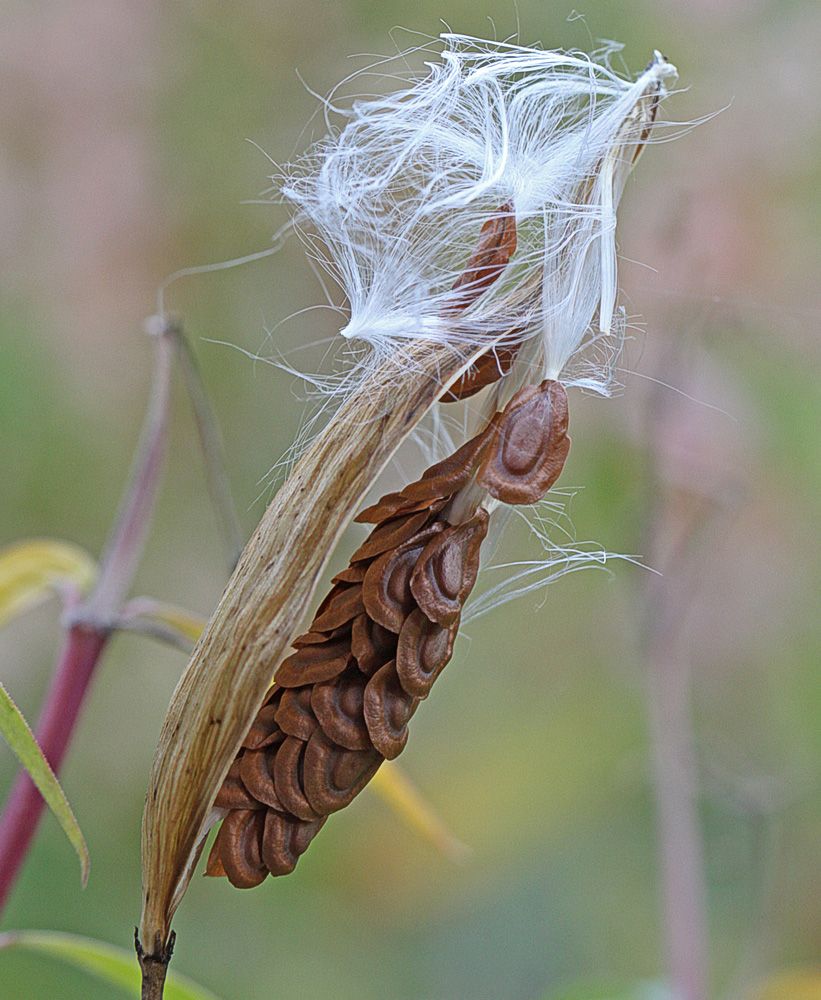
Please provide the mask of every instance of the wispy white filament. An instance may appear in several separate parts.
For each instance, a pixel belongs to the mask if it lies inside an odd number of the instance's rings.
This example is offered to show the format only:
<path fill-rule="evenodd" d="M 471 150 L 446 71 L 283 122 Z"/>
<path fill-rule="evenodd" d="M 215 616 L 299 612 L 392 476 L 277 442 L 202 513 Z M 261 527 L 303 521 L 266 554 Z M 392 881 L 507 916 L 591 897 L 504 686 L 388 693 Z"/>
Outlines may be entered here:
<path fill-rule="evenodd" d="M 428 75 L 387 96 L 354 102 L 343 124 L 277 179 L 282 196 L 297 208 L 297 222 L 319 261 L 342 286 L 351 313 L 342 335 L 370 346 L 377 363 L 411 339 L 427 338 L 472 348 L 524 329 L 527 343 L 516 380 L 538 381 L 547 375 L 607 392 L 610 373 L 607 365 L 581 371 L 567 369 L 586 341 L 618 332 L 615 226 L 618 200 L 674 69 L 658 52 L 635 82 L 621 78 L 608 64 L 579 53 L 555 52 L 446 34 L 439 60 L 428 63 Z M 517 252 L 501 279 L 480 296 L 457 322 L 446 316 L 451 289 L 474 248 L 481 225 L 504 205 L 513 205 L 519 239 Z"/>
<path fill-rule="evenodd" d="M 341 128 L 329 124 L 329 135 L 274 180 L 283 198 L 295 208 L 295 224 L 321 266 L 337 281 L 347 300 L 348 320 L 341 332 L 357 353 L 353 373 L 336 373 L 321 388 L 341 393 L 388 358 L 402 359 L 407 342 L 423 339 L 447 344 L 472 354 L 480 347 L 514 341 L 520 344 L 513 367 L 480 402 L 486 421 L 524 385 L 551 378 L 607 394 L 624 321 L 618 302 L 616 211 L 628 176 L 646 142 L 675 67 L 656 51 L 642 75 L 631 81 L 614 72 L 607 59 L 613 47 L 596 58 L 577 52 L 548 51 L 445 33 L 438 58 L 427 63 L 428 73 L 385 96 L 357 100 L 347 112 L 325 105 L 343 118 Z M 551 541 L 538 518 L 530 525 L 540 547 L 537 560 L 497 567 L 505 577 L 473 602 L 467 616 L 474 617 L 518 594 L 526 594 L 575 569 L 605 563 L 609 553 Z M 453 288 L 476 246 L 483 224 L 502 210 L 515 215 L 518 249 L 500 276 L 462 312 L 453 310 Z M 446 421 L 434 412 L 425 447 L 433 460 L 453 448 Z M 469 485 L 452 504 L 451 517 L 475 508 L 475 488 Z"/>

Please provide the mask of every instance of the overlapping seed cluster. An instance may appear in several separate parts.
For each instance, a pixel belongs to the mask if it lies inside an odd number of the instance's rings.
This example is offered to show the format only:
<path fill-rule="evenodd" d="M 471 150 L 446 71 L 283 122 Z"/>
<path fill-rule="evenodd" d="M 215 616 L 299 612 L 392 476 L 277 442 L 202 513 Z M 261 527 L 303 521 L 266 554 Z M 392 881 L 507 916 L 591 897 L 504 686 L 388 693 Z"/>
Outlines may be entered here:
<path fill-rule="evenodd" d="M 561 384 L 551 380 L 521 390 L 486 428 L 445 460 L 429 468 L 419 480 L 362 512 L 356 520 L 375 525 L 367 539 L 352 556 L 349 567 L 334 578 L 332 589 L 318 609 L 310 630 L 292 643 L 296 651 L 280 664 L 269 692 L 214 803 L 227 812 L 211 852 L 206 873 L 227 876 L 236 887 L 253 887 L 271 875 L 289 874 L 329 815 L 353 801 L 385 759 L 393 759 L 406 747 L 409 721 L 451 657 L 463 605 L 478 574 L 480 547 L 488 528 L 488 512 L 479 505 L 468 519 L 454 525 L 447 520 L 453 496 L 475 480 L 481 491 L 506 503 L 532 503 L 541 498 L 558 476 L 568 451 L 566 394 Z"/>

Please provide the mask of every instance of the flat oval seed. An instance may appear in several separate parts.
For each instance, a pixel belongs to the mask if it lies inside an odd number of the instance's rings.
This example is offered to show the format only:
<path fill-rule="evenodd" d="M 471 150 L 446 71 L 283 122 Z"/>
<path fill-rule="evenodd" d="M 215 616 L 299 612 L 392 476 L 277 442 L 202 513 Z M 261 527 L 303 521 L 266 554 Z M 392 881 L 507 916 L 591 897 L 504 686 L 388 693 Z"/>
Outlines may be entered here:
<path fill-rule="evenodd" d="M 275 717 L 280 701 L 282 690 L 275 688 L 258 712 L 243 742 L 242 746 L 247 749 L 254 750 L 274 743 L 281 742 L 282 734 L 276 722 Z"/>
<path fill-rule="evenodd" d="M 492 442 L 484 456 L 476 481 L 495 498 L 511 504 L 531 504 L 541 499 L 559 476 L 569 451 L 570 439 L 567 435 L 568 415 L 566 392 L 560 382 L 546 380 L 538 386 L 529 386 L 519 391 L 504 410 L 495 416 L 491 426 Z"/>
<path fill-rule="evenodd" d="M 395 663 L 391 662 L 382 667 L 369 681 L 365 691 L 364 712 L 369 732 L 375 748 L 387 759 L 391 760 L 398 756 L 405 747 L 408 737 L 408 722 L 418 705 L 418 700 L 407 694 L 401 685 L 395 670 Z"/>
<path fill-rule="evenodd" d="M 488 528 L 488 514 L 481 506 L 472 519 L 462 524 L 448 527 L 430 541 L 420 555 L 411 577 L 410 586 L 414 598 L 427 617 L 442 626 L 449 627 L 458 619 L 463 604 L 473 587 L 478 576 L 480 548 Z"/>
<path fill-rule="evenodd" d="M 300 819 L 310 821 L 319 818 L 306 797 L 302 785 L 305 749 L 307 743 L 294 737 L 288 737 L 282 745 L 278 747 L 274 766 L 275 788 L 277 796 L 285 809 Z M 321 733 L 318 726 L 313 735 Z"/>
<path fill-rule="evenodd" d="M 449 497 L 467 484 L 481 460 L 485 450 L 492 439 L 492 424 L 485 430 L 468 441 L 449 457 L 429 468 L 418 481 L 403 489 L 402 493 L 409 499 L 431 500 Z"/>
<path fill-rule="evenodd" d="M 426 544 L 444 528 L 438 523 L 425 529 L 399 547 L 376 558 L 369 568 L 363 583 L 363 597 L 366 611 L 373 620 L 391 632 L 398 633 L 405 619 L 416 604 L 410 588 L 410 578 L 414 567 Z"/>
<path fill-rule="evenodd" d="M 283 693 L 279 708 L 276 715 L 276 721 L 284 734 L 307 741 L 318 724 L 311 707 L 312 685 L 286 689 Z"/>
<path fill-rule="evenodd" d="M 337 745 L 319 728 L 311 738 L 306 749 L 304 770 L 305 792 L 316 813 L 324 815 L 337 811 L 349 804 L 367 783 L 382 763 L 383 757 L 373 748 L 362 751 L 344 749 Z"/>
<path fill-rule="evenodd" d="M 325 681 L 342 672 L 350 661 L 350 640 L 346 637 L 335 640 L 328 640 L 324 643 L 314 644 L 301 647 L 293 654 L 283 660 L 275 674 L 275 681 L 280 687 L 289 688 Z"/>
<path fill-rule="evenodd" d="M 336 584 L 322 603 L 311 626 L 311 630 L 320 632 L 333 630 L 338 628 L 351 620 L 364 609 L 362 602 L 360 584 Z"/>
<path fill-rule="evenodd" d="M 351 640 L 351 651 L 361 672 L 367 676 L 372 676 L 383 664 L 396 657 L 397 636 L 370 618 L 366 612 L 354 619 Z"/>
<path fill-rule="evenodd" d="M 354 750 L 365 750 L 370 748 L 371 744 L 363 713 L 363 698 L 367 679 L 356 667 L 352 667 L 333 680 L 312 686 L 311 705 L 320 726 L 331 740 L 343 747 Z"/>
<path fill-rule="evenodd" d="M 238 756 L 232 763 L 216 797 L 214 803 L 215 808 L 234 810 L 237 809 L 250 810 L 259 809 L 261 805 L 247 789 L 241 779 L 241 768 L 242 756 Z"/>
<path fill-rule="evenodd" d="M 262 860 L 272 875 L 276 876 L 290 874 L 294 869 L 300 856 L 307 848 L 313 838 L 325 823 L 326 817 L 310 822 L 304 822 L 270 809 L 266 816 L 261 848 Z"/>
<path fill-rule="evenodd" d="M 396 672 L 402 688 L 413 698 L 426 698 L 435 680 L 450 660 L 459 623 L 457 619 L 450 627 L 446 628 L 429 620 L 421 608 L 416 608 L 407 618 L 400 632 L 396 658 Z"/>
<path fill-rule="evenodd" d="M 265 811 L 232 810 L 224 819 L 218 835 L 219 847 L 219 855 L 224 871 L 232 885 L 238 888 L 251 888 L 260 884 L 267 877 L 268 871 L 261 858 L 261 842 L 265 820 Z"/>
<path fill-rule="evenodd" d="M 256 801 L 269 807 L 281 810 L 283 807 L 275 791 L 274 767 L 277 751 L 277 747 L 269 747 L 259 750 L 246 752 L 241 759 L 240 774 L 244 785 Z"/>
<path fill-rule="evenodd" d="M 385 495 L 375 504 L 363 509 L 353 520 L 358 523 L 367 523 L 378 524 L 384 521 L 400 515 L 414 513 L 420 510 L 429 508 L 429 500 L 408 500 L 403 493 L 392 492 Z"/>
<path fill-rule="evenodd" d="M 383 553 L 396 548 L 414 535 L 424 526 L 430 515 L 428 508 L 419 512 L 390 519 L 381 523 L 372 531 L 367 539 L 352 555 L 352 561 L 371 559 Z"/>

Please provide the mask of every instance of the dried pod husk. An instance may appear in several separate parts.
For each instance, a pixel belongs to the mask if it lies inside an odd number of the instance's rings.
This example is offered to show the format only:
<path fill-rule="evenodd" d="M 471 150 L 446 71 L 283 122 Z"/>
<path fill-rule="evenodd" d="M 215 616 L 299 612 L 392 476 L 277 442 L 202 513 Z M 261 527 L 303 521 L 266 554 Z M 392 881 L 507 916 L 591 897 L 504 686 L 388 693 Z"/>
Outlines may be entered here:
<path fill-rule="evenodd" d="M 546 379 L 538 386 L 530 386 L 520 391 L 505 409 L 494 418 L 491 427 L 492 442 L 486 451 L 476 481 L 494 497 L 508 504 L 531 504 L 540 500 L 558 478 L 569 451 L 567 395 L 561 383 Z"/>
<path fill-rule="evenodd" d="M 408 722 L 418 706 L 419 700 L 409 695 L 400 684 L 393 660 L 381 668 L 369 681 L 365 691 L 364 704 L 364 713 L 370 736 L 375 748 L 388 760 L 394 759 L 403 751 L 408 739 Z"/>
<path fill-rule="evenodd" d="M 462 524 L 448 527 L 429 541 L 420 555 L 411 575 L 410 588 L 414 598 L 427 617 L 446 628 L 457 621 L 463 604 L 475 584 L 479 568 L 480 546 L 488 531 L 488 513 L 480 506 L 473 518 Z"/>
<path fill-rule="evenodd" d="M 411 575 L 418 559 L 430 539 L 443 530 L 443 525 L 434 523 L 395 549 L 379 556 L 370 566 L 363 583 L 363 599 L 367 614 L 376 622 L 392 632 L 398 633 L 405 619 L 416 604 L 410 586 Z"/>
<path fill-rule="evenodd" d="M 339 746 L 319 728 L 311 738 L 305 751 L 304 772 L 305 794 L 318 815 L 327 815 L 345 807 L 365 786 L 384 760 L 383 756 L 372 747 L 366 750 L 350 750 Z"/>
<path fill-rule="evenodd" d="M 430 620 L 421 609 L 417 607 L 407 618 L 399 634 L 396 658 L 396 672 L 400 683 L 409 696 L 421 699 L 426 698 L 438 676 L 450 660 L 459 623 L 458 617 L 448 628 Z"/>

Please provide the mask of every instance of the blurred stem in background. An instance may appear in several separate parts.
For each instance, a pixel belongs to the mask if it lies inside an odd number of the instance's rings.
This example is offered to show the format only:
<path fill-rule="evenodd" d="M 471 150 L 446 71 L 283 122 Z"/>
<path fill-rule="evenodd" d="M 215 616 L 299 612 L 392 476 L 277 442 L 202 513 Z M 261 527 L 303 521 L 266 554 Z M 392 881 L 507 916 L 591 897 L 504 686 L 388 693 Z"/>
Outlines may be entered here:
<path fill-rule="evenodd" d="M 673 1000 L 706 1000 L 710 994 L 708 909 L 704 842 L 699 805 L 701 796 L 693 714 L 693 671 L 688 645 L 690 614 L 706 561 L 707 543 L 716 544 L 717 530 L 728 510 L 728 467 L 688 423 L 688 416 L 671 412 L 670 397 L 660 383 L 650 397 L 645 437 L 649 444 L 647 543 L 649 562 L 659 572 L 651 576 L 645 592 L 641 631 L 646 673 L 646 696 L 652 756 L 652 777 L 656 804 L 660 876 L 669 979 Z M 678 372 L 677 384 L 683 381 L 680 365 L 669 348 L 664 363 L 665 374 Z"/>
<path fill-rule="evenodd" d="M 53 770 L 58 772 L 77 722 L 84 698 L 140 561 L 156 499 L 166 450 L 174 328 L 167 322 L 148 330 L 155 336 L 154 363 L 150 399 L 141 438 L 121 506 L 105 547 L 97 583 L 87 600 L 67 610 L 68 630 L 41 713 L 36 730 L 37 740 Z M 16 779 L 0 820 L 0 913 L 33 841 L 45 803 L 29 775 L 22 769 Z"/>
<path fill-rule="evenodd" d="M 58 772 L 77 724 L 84 698 L 111 633 L 119 627 L 130 627 L 141 606 L 139 601 L 124 604 L 143 553 L 160 484 L 168 437 L 172 363 L 177 354 L 192 401 L 212 494 L 232 567 L 238 555 L 241 535 L 224 468 L 221 438 L 193 357 L 179 326 L 166 316 L 154 316 L 147 325 L 147 331 L 154 339 L 154 362 L 149 402 L 140 439 L 125 494 L 102 555 L 97 583 L 86 600 L 81 602 L 77 594 L 68 596 L 65 618 L 67 632 L 41 712 L 36 732 L 38 743 L 54 771 Z M 45 802 L 27 772 L 20 770 L 0 819 L 0 914 L 33 841 Z M 168 627 L 149 625 L 145 628 L 168 640 Z"/>

